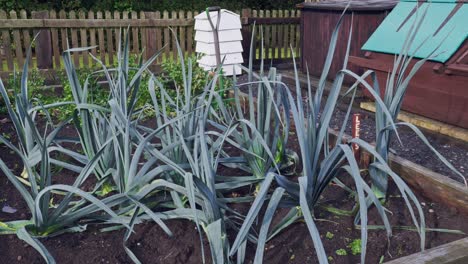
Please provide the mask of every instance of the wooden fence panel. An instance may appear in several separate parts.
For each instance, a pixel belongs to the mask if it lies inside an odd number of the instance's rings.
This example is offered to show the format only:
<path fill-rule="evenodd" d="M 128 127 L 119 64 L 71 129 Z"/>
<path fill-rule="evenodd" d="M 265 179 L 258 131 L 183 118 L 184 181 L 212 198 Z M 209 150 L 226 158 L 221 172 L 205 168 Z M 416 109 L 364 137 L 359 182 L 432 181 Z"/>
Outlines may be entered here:
<path fill-rule="evenodd" d="M 154 62 L 159 64 L 168 59 L 178 59 L 176 40 L 177 39 L 184 54 L 190 56 L 195 52 L 194 34 L 194 17 L 199 13 L 190 11 L 136 12 L 117 12 L 103 11 L 93 12 L 55 11 L 35 12 L 31 19 L 24 10 L 18 12 L 12 11 L 8 13 L 0 10 L 0 35 L 2 46 L 0 57 L 0 73 L 11 72 L 22 65 L 28 48 L 31 42 L 31 33 L 40 31 L 46 34 L 41 33 L 33 49 L 33 59 L 30 64 L 39 62 L 43 68 L 58 69 L 62 67 L 61 58 L 62 52 L 68 48 L 91 46 L 96 47 L 88 51 L 72 52 L 73 62 L 77 67 L 92 67 L 97 65 L 89 54 L 98 57 L 107 65 L 114 65 L 116 53 L 119 49 L 120 35 L 127 31 L 127 26 L 132 25 L 129 32 L 130 50 L 132 54 L 139 54 L 143 52 L 144 60 L 155 54 L 158 50 L 163 49 L 163 54 Z M 237 12 L 241 15 L 245 64 L 248 62 L 251 35 L 253 28 L 253 23 L 256 22 L 254 47 L 256 64 L 262 56 L 265 60 L 274 60 L 275 63 L 292 57 L 291 46 L 296 56 L 300 56 L 300 38 L 299 21 L 300 11 L 291 10 L 255 10 L 245 9 Z M 263 36 L 263 53 L 261 54 L 262 37 Z"/>

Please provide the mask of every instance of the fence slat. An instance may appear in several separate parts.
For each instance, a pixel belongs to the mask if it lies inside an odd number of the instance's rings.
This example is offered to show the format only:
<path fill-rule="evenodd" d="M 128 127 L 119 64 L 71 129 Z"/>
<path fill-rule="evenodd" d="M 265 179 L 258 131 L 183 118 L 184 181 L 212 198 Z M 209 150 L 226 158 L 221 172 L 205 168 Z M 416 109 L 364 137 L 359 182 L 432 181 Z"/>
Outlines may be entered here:
<path fill-rule="evenodd" d="M 256 48 L 259 47 L 259 40 L 260 36 L 259 31 L 260 33 L 259 26 L 255 25 L 254 48 L 255 46 L 254 50 L 256 51 Z M 254 19 L 258 18 L 257 10 L 252 10 L 252 16 Z M 256 53 L 258 52 L 254 52 L 253 54 L 253 58 L 254 60 L 259 59 L 259 56 L 256 55 L 260 55 Z"/>
<path fill-rule="evenodd" d="M 171 42 L 170 40 L 171 48 L 171 59 L 177 59 L 177 55 L 176 38 L 175 39 L 174 34 L 177 35 L 178 33 L 178 29 L 177 27 L 173 27 L 173 32 L 170 32 L 170 36 Z M 176 11 L 172 11 L 171 14 L 171 19 L 177 19 L 177 13 Z"/>
<path fill-rule="evenodd" d="M 119 36 L 121 42 L 122 40 L 121 46 L 122 44 L 122 49 L 125 44 L 125 38 L 124 40 L 125 34 L 131 34 L 131 32 L 127 30 L 128 28 L 129 27 L 125 27 L 120 29 Z M 124 11 L 123 13 L 122 11 L 122 19 L 128 19 L 129 17 L 129 13 L 128 11 Z M 129 50 L 130 48 L 129 53 L 131 50 L 131 35 L 127 35 L 129 36 L 129 46 L 130 44 Z"/>
<path fill-rule="evenodd" d="M 270 58 L 270 51 L 272 46 L 271 35 L 271 26 L 269 25 L 264 25 L 264 34 L 265 38 L 264 42 L 266 54 L 265 55 L 266 58 Z M 265 17 L 269 18 L 271 17 L 271 13 L 270 10 L 266 10 L 265 15 Z"/>
<path fill-rule="evenodd" d="M 96 46 L 96 31 L 94 28 L 90 28 L 92 29 L 89 29 L 90 41 L 90 46 Z M 92 20 L 92 19 L 96 18 L 94 17 L 94 13 L 93 11 L 89 11 L 88 14 L 88 19 Z M 93 56 L 97 57 L 97 48 L 94 48 L 90 51 Z M 90 58 L 90 64 L 92 67 L 95 63 L 94 59 Z"/>
<path fill-rule="evenodd" d="M 145 52 L 144 53 L 143 55 L 145 60 L 148 59 L 148 53 L 146 49 L 147 37 L 147 29 L 145 28 L 141 28 L 140 32 L 141 38 L 141 52 Z M 146 18 L 145 13 L 144 11 L 140 11 L 140 19 L 144 19 Z"/>
<path fill-rule="evenodd" d="M 182 26 L 180 26 L 179 29 L 179 35 L 178 37 L 181 49 L 183 53 L 184 54 L 185 54 L 186 48 L 186 27 Z M 180 19 L 184 19 L 185 17 L 185 12 L 183 11 L 179 11 L 179 15 L 178 18 Z"/>
<path fill-rule="evenodd" d="M 156 31 L 156 50 L 158 51 L 162 49 L 163 45 L 163 41 L 162 32 L 160 27 L 157 27 L 155 31 Z M 156 19 L 160 19 L 161 18 L 161 14 L 158 10 L 156 13 L 155 11 L 155 17 Z M 161 63 L 164 57 L 160 56 L 159 57 L 157 60 L 158 63 Z"/>
<path fill-rule="evenodd" d="M 265 58 L 265 26 L 263 25 L 262 24 L 259 28 L 259 43 L 257 46 L 259 50 L 259 59 Z M 265 14 L 264 15 L 264 10 L 259 10 L 258 13 L 258 17 L 263 18 Z"/>
<path fill-rule="evenodd" d="M 78 36 L 78 34 L 77 29 L 72 28 L 71 31 L 71 42 L 72 40 L 71 46 L 72 48 L 76 48 L 79 47 Z M 73 57 L 74 63 L 76 67 L 80 67 L 80 62 L 79 53 L 77 52 L 73 52 Z M 74 11 L 70 11 L 69 16 L 70 19 L 72 19 L 76 18 L 75 12 Z"/>
<path fill-rule="evenodd" d="M 55 62 L 54 68 L 60 68 L 60 56 L 59 43 L 58 30 L 56 29 L 51 29 L 52 46 L 52 50 L 54 59 L 54 64 Z M 57 14 L 55 10 L 51 10 L 49 13 L 49 17 L 52 19 L 56 19 L 57 18 Z"/>
<path fill-rule="evenodd" d="M 139 29 L 136 27 L 132 27 L 131 32 L 132 30 L 132 49 L 133 53 L 138 54 L 140 49 L 139 48 Z M 132 10 L 131 15 L 132 20 L 137 20 L 138 18 L 137 12 L 133 11 Z"/>
<path fill-rule="evenodd" d="M 292 58 L 291 47 L 294 48 L 295 41 L 294 36 L 295 38 L 295 28 L 294 24 L 290 24 L 289 27 L 289 34 L 287 50 L 288 50 L 288 57 Z M 294 11 L 296 10 L 291 10 L 290 16 L 293 17 L 295 17 L 296 12 Z"/>
<path fill-rule="evenodd" d="M 165 52 L 164 50 L 165 59 L 167 59 L 169 58 L 170 48 L 171 43 L 170 42 L 170 33 L 168 28 L 164 28 L 164 42 L 163 42 L 165 46 Z M 169 15 L 168 11 L 164 11 L 163 14 L 163 19 L 169 19 Z"/>
<path fill-rule="evenodd" d="M 277 58 L 277 52 L 276 54 L 278 44 L 277 37 L 277 25 L 272 25 L 272 54 L 271 58 Z M 273 10 L 272 13 L 272 17 L 275 18 L 279 15 L 277 15 L 277 10 Z"/>
<path fill-rule="evenodd" d="M 289 24 L 286 24 L 282 26 L 283 30 L 282 38 L 283 40 L 283 58 L 288 58 L 288 46 L 290 30 L 289 29 Z M 290 17 L 290 15 L 289 10 L 284 10 L 284 17 Z"/>
<path fill-rule="evenodd" d="M 87 32 L 86 28 L 82 28 L 81 30 L 80 28 L 80 33 L 81 47 L 86 47 L 88 46 L 87 37 Z M 89 67 L 89 58 L 88 51 L 83 51 L 82 50 L 81 55 L 83 59 L 83 64 L 85 67 Z M 79 19 L 86 19 L 85 13 L 82 11 L 80 11 L 79 14 Z"/>
<path fill-rule="evenodd" d="M 108 63 L 109 65 L 113 65 L 114 61 L 113 55 L 114 56 L 113 37 L 113 30 L 112 28 L 108 28 L 107 30 L 106 28 L 107 37 L 106 42 L 107 40 L 107 51 Z M 105 11 L 105 18 L 108 19 L 112 19 L 112 16 L 110 11 Z"/>
<path fill-rule="evenodd" d="M 299 57 L 301 56 L 300 44 L 301 40 L 300 31 L 300 24 L 298 24 L 296 25 L 295 44 L 296 56 Z M 299 10 L 296 11 L 296 16 L 299 17 L 301 16 L 301 11 Z"/>
<path fill-rule="evenodd" d="M 98 43 L 99 49 L 100 59 L 105 65 L 106 61 L 106 56 L 105 41 L 105 37 L 103 28 L 100 28 L 96 31 L 98 31 Z M 100 11 L 99 10 L 96 14 L 97 19 L 102 19 L 103 15 L 104 14 Z"/>
<path fill-rule="evenodd" d="M 122 28 L 115 28 L 114 32 L 115 46 L 115 54 L 116 56 L 120 48 L 121 43 L 120 40 L 121 36 L 121 32 Z M 121 19 L 119 11 L 114 11 L 113 15 L 113 19 L 115 20 L 119 20 Z"/>
<path fill-rule="evenodd" d="M 60 30 L 60 34 L 61 42 L 62 52 L 68 49 L 69 42 L 68 35 L 68 30 L 65 28 Z M 67 17 L 66 13 L 64 10 L 60 10 L 58 14 L 59 18 L 62 19 L 66 19 Z"/>
<path fill-rule="evenodd" d="M 27 54 L 27 52 L 30 46 L 31 42 L 30 32 L 29 29 L 22 29 L 23 41 L 25 50 L 25 54 Z M 20 13 L 21 20 L 22 19 L 27 19 L 27 14 L 25 10 L 21 10 Z M 34 65 L 32 64 L 34 63 L 30 62 L 28 67 L 32 68 L 31 67 Z"/>
<path fill-rule="evenodd" d="M 187 26 L 187 39 L 186 37 L 187 43 L 187 52 L 188 56 L 191 56 L 193 51 L 194 40 L 193 31 L 193 27 L 189 26 L 188 28 Z M 193 18 L 193 15 L 191 11 L 188 11 L 187 14 L 187 18 L 189 19 Z"/>
<path fill-rule="evenodd" d="M 20 31 L 18 29 L 14 29 L 16 30 L 13 30 L 13 38 L 15 45 L 15 55 L 17 62 L 17 67 L 20 71 L 22 69 L 24 61 L 24 58 L 22 46 Z M 17 14 L 15 11 L 11 11 L 10 14 L 10 18 L 13 19 L 17 19 Z M 0 64 L 1 66 L 1 61 Z"/>
<path fill-rule="evenodd" d="M 277 43 L 278 51 L 278 58 L 282 58 L 283 56 L 283 41 L 284 37 L 283 32 L 284 34 L 283 25 L 281 24 L 277 26 L 278 30 L 278 45 Z M 279 18 L 283 18 L 284 17 L 283 10 L 279 10 L 278 12 L 278 16 Z"/>
<path fill-rule="evenodd" d="M 2 34 L 3 50 L 6 59 L 8 71 L 13 71 L 14 67 L 13 58 L 11 50 L 11 40 L 9 30 L 2 30 Z M 4 10 L 0 10 L 0 18 L 7 19 L 7 15 L 5 11 Z"/>

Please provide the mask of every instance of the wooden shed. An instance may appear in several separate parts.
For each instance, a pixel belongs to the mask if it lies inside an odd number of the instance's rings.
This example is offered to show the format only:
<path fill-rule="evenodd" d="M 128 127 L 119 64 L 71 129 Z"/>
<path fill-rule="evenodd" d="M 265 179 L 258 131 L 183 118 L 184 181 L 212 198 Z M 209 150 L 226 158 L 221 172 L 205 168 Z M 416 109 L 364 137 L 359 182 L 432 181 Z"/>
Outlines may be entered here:
<path fill-rule="evenodd" d="M 418 17 L 422 17 L 422 11 L 427 9 L 423 22 L 417 33 L 413 44 L 410 50 L 410 55 L 414 56 L 413 64 L 420 59 L 430 57 L 410 82 L 401 109 L 420 115 L 464 128 L 468 128 L 468 0 L 434 0 L 430 3 L 413 0 L 406 0 L 399 3 L 372 35 L 362 48 L 364 56 L 351 57 L 349 62 L 376 71 L 380 87 L 385 87 L 387 77 L 394 63 L 395 54 L 399 54 L 410 29 Z"/>
<path fill-rule="evenodd" d="M 320 76 L 322 71 L 328 50 L 332 33 L 341 15 L 347 6 L 349 2 L 348 0 L 325 0 L 320 2 L 305 2 L 297 6 L 301 9 L 301 68 L 305 72 L 307 64 L 310 73 L 314 76 Z M 343 61 L 346 53 L 346 49 L 351 25 L 351 16 L 353 13 L 353 31 L 351 43 L 350 55 L 359 56 L 365 55 L 360 49 L 365 42 L 380 24 L 386 16 L 398 2 L 398 0 L 363 0 L 361 1 L 351 1 L 346 12 L 338 40 L 333 63 L 330 70 L 329 77 L 333 79 L 337 72 L 342 69 Z M 354 64 L 350 69 L 358 73 L 363 70 Z"/>

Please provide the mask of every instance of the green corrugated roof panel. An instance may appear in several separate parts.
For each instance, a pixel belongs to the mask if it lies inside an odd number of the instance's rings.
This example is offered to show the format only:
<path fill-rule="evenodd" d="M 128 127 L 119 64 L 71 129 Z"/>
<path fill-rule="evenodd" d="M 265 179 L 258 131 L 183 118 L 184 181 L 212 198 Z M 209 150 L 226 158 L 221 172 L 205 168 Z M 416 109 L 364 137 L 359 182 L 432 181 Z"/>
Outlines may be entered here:
<path fill-rule="evenodd" d="M 435 3 L 454 3 L 458 1 L 458 2 L 461 0 L 433 0 L 430 2 Z M 417 1 L 421 2 L 421 0 L 401 0 L 401 2 L 419 2 Z"/>
<path fill-rule="evenodd" d="M 437 57 L 433 58 L 432 61 L 446 62 L 458 49 L 468 36 L 468 3 L 461 3 L 454 0 L 438 0 L 438 2 L 426 3 L 420 3 L 418 11 L 414 12 L 416 7 L 416 1 L 402 1 L 394 8 L 364 45 L 361 49 L 370 51 L 393 54 L 397 54 L 401 52 L 401 48 L 407 36 L 409 31 L 415 20 L 420 18 L 423 10 L 428 7 L 426 16 L 416 36 L 412 46 L 410 54 L 417 58 L 426 58 L 440 45 L 439 49 L 436 51 Z M 443 25 L 446 20 L 448 21 Z M 428 40 L 423 43 L 427 38 Z"/>

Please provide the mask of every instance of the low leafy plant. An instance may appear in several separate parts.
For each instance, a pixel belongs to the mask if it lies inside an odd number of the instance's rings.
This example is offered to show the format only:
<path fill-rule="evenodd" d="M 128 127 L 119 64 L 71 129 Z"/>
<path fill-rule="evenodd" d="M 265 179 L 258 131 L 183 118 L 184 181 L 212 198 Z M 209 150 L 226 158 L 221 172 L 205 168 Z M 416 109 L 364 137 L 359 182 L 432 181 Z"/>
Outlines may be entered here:
<path fill-rule="evenodd" d="M 342 248 L 335 251 L 335 253 L 339 256 L 345 256 L 347 255 L 347 251 L 344 249 Z"/>
<path fill-rule="evenodd" d="M 361 254 L 361 240 L 359 239 L 355 239 L 347 246 L 351 251 L 352 255 L 357 255 Z"/>

